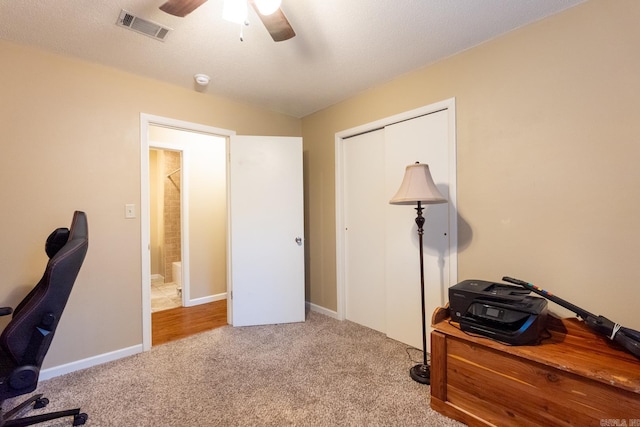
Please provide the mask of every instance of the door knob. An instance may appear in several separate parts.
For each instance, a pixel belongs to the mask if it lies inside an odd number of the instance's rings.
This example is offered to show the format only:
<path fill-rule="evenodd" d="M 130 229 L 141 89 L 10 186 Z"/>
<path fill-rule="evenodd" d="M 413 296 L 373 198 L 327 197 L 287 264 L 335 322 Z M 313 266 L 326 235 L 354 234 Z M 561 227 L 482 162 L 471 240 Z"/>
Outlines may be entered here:
<path fill-rule="evenodd" d="M 302 239 L 301 237 L 297 237 L 296 236 L 295 241 L 298 245 L 302 245 Z"/>

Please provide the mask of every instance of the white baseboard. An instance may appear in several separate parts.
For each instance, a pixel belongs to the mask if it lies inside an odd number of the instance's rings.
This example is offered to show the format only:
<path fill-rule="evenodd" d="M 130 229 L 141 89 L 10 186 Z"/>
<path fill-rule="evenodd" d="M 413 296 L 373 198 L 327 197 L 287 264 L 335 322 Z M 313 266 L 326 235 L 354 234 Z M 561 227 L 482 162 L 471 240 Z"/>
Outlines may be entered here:
<path fill-rule="evenodd" d="M 330 310 L 320 306 L 313 304 L 309 302 L 306 302 L 307 307 L 312 311 L 322 314 L 335 319 L 338 320 L 343 320 L 345 319 L 341 319 L 336 311 Z"/>
<path fill-rule="evenodd" d="M 186 301 L 186 306 L 189 307 L 198 305 L 212 302 L 226 299 L 227 298 L 226 293 L 222 293 L 205 297 L 193 299 L 190 299 L 187 303 Z"/>
<path fill-rule="evenodd" d="M 76 371 L 105 363 L 143 352 L 142 344 L 138 345 L 95 356 L 55 367 L 45 369 L 40 372 L 39 380 L 45 380 L 62 375 Z"/>
<path fill-rule="evenodd" d="M 40 372 L 39 380 L 45 380 L 76 371 L 99 365 L 143 352 L 143 344 L 137 345 L 103 354 L 61 365 L 45 369 Z M 226 293 L 222 293 L 206 297 L 190 300 L 190 306 L 193 306 L 210 302 L 226 299 Z M 338 313 L 320 306 L 306 302 L 307 307 L 311 310 L 338 320 L 344 320 L 339 318 Z"/>

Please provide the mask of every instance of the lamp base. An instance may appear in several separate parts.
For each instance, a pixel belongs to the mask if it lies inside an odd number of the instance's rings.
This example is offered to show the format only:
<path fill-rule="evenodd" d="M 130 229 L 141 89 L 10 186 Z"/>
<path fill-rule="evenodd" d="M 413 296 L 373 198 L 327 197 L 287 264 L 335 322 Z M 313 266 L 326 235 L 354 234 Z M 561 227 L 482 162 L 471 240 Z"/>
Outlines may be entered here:
<path fill-rule="evenodd" d="M 430 369 L 428 365 L 422 364 L 418 364 L 410 369 L 410 375 L 413 380 L 422 384 L 430 385 Z"/>

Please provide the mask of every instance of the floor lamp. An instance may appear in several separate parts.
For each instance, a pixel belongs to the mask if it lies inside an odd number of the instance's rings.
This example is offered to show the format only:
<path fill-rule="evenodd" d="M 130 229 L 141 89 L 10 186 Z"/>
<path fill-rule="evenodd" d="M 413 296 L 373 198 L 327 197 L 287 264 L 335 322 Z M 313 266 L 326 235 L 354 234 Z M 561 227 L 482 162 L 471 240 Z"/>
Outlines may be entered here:
<path fill-rule="evenodd" d="M 417 216 L 415 222 L 418 228 L 419 244 L 422 321 L 423 363 L 413 366 L 410 370 L 410 375 L 413 380 L 423 384 L 430 384 L 430 371 L 427 359 L 427 341 L 425 301 L 424 271 L 423 248 L 423 227 L 425 220 L 422 214 L 423 210 L 422 204 L 434 204 L 447 203 L 447 200 L 438 190 L 431 176 L 428 165 L 417 162 L 406 167 L 405 174 L 401 185 L 397 193 L 389 202 L 390 204 L 405 205 L 416 205 Z"/>

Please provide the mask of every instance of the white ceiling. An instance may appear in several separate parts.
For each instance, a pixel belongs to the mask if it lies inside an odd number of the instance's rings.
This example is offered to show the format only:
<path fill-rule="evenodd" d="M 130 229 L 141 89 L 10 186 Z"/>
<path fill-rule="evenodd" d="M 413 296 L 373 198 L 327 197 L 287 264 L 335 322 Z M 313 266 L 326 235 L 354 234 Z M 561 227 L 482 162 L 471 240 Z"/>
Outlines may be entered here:
<path fill-rule="evenodd" d="M 222 0 L 210 0 L 185 18 L 176 18 L 157 9 L 165 0 L 1 0 L 0 5 L 0 38 L 100 63 L 195 90 L 193 75 L 202 72 L 212 78 L 204 92 L 254 104 L 297 117 L 303 117 L 391 79 L 482 43 L 499 35 L 576 5 L 584 0 L 283 0 L 282 8 L 297 34 L 292 40 L 274 43 L 257 16 L 250 10 L 250 25 L 244 29 L 244 43 L 239 40 L 240 26 L 222 20 Z M 115 25 L 122 8 L 142 18 L 174 29 L 163 42 Z"/>

